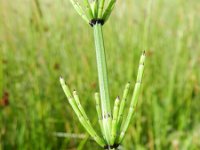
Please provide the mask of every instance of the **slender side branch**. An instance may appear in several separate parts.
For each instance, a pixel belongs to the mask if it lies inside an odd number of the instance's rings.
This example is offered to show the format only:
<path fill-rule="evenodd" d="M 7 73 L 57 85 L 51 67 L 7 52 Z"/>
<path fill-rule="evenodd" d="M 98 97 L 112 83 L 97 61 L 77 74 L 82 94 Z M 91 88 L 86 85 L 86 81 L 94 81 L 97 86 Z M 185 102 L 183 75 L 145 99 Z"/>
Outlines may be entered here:
<path fill-rule="evenodd" d="M 110 0 L 110 1 L 104 13 L 102 18 L 104 21 L 105 22 L 106 22 L 110 15 L 115 5 L 116 1 L 117 0 Z"/>
<path fill-rule="evenodd" d="M 126 131 L 130 123 L 132 115 L 134 114 L 135 110 L 137 104 L 140 91 L 141 87 L 142 77 L 144 69 L 145 56 L 145 52 L 144 51 L 140 59 L 139 67 L 137 76 L 137 80 L 135 86 L 133 94 L 131 101 L 131 102 L 128 115 L 126 120 L 122 128 L 121 133 L 119 138 L 118 143 L 122 143 L 121 142 L 123 139 Z"/>
<path fill-rule="evenodd" d="M 86 120 L 81 112 L 78 107 L 76 103 L 76 102 L 72 96 L 68 86 L 65 83 L 64 79 L 62 78 L 60 78 L 60 82 L 65 94 L 66 94 L 67 97 L 69 102 L 76 114 L 79 120 L 83 126 L 91 136 L 99 145 L 104 146 L 105 144 L 104 140 L 98 136 L 93 127 L 89 124 L 88 125 L 88 121 Z"/>
<path fill-rule="evenodd" d="M 130 83 L 127 83 L 124 90 L 122 98 L 120 105 L 118 118 L 117 122 L 118 121 L 117 131 L 119 132 L 123 119 L 123 115 L 125 106 L 126 105 L 126 101 L 130 88 Z"/>
<path fill-rule="evenodd" d="M 89 19 L 88 18 L 85 14 L 82 8 L 78 2 L 73 0 L 70 0 L 73 6 L 80 16 L 88 23 L 89 23 Z"/>
<path fill-rule="evenodd" d="M 93 129 L 95 131 L 92 126 L 91 123 L 88 118 L 85 112 L 85 111 L 80 103 L 79 97 L 77 93 L 78 92 L 74 90 L 73 93 L 73 94 L 76 104 L 78 107 L 80 111 L 81 112 L 83 117 L 86 121 L 89 127 Z"/>
<path fill-rule="evenodd" d="M 90 4 L 91 5 L 91 9 L 93 14 L 93 18 L 91 19 L 93 19 L 97 18 L 98 8 L 98 0 L 92 0 Z"/>
<path fill-rule="evenodd" d="M 84 4 L 86 8 L 87 12 L 88 15 L 90 20 L 93 19 L 94 15 L 92 11 L 91 4 L 90 6 L 89 0 L 84 0 Z"/>
<path fill-rule="evenodd" d="M 102 18 L 102 14 L 104 6 L 104 4 L 105 0 L 101 0 L 99 1 L 98 14 L 98 18 Z"/>
<path fill-rule="evenodd" d="M 73 93 L 73 94 L 76 104 L 78 107 L 84 118 L 88 121 L 89 121 L 89 120 L 81 104 L 80 103 L 79 97 L 77 93 L 78 92 L 74 90 Z"/>
<path fill-rule="evenodd" d="M 111 134 L 112 136 L 112 140 L 111 145 L 113 145 L 115 141 L 117 133 L 117 121 L 119 109 L 119 104 L 120 102 L 119 97 L 117 97 L 114 104 L 113 113 L 112 126 L 112 130 Z"/>

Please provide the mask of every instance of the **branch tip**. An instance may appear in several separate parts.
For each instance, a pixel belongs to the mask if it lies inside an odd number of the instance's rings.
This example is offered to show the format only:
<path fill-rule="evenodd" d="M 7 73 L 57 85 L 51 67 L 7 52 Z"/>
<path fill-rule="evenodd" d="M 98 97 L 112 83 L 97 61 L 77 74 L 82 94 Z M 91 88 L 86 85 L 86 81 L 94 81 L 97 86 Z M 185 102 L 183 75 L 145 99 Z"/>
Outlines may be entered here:
<path fill-rule="evenodd" d="M 62 77 L 60 77 L 60 83 L 62 84 L 66 84 L 64 78 Z"/>

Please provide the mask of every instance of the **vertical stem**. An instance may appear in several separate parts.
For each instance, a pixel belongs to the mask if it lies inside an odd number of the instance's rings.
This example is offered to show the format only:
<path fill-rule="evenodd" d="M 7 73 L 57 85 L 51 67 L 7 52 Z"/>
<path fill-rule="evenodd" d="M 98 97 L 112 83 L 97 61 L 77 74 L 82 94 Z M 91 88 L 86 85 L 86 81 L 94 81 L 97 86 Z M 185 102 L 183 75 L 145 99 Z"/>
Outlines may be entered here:
<path fill-rule="evenodd" d="M 103 37 L 102 29 L 102 25 L 97 23 L 93 26 L 94 32 L 94 36 L 96 52 L 97 65 L 99 82 L 100 94 L 101 99 L 101 103 L 103 119 L 103 125 L 105 133 L 106 141 L 107 141 L 109 145 L 111 141 L 111 110 L 109 96 L 108 80 L 107 73 L 107 68 L 105 51 Z"/>

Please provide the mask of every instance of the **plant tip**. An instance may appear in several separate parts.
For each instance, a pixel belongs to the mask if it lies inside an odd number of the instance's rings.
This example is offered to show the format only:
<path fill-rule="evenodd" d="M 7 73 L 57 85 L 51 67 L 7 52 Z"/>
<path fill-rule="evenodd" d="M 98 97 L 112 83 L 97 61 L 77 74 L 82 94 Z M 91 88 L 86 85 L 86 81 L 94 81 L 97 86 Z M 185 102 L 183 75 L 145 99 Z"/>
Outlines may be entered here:
<path fill-rule="evenodd" d="M 60 82 L 61 84 L 65 84 L 65 82 L 63 78 L 61 76 L 60 78 Z"/>

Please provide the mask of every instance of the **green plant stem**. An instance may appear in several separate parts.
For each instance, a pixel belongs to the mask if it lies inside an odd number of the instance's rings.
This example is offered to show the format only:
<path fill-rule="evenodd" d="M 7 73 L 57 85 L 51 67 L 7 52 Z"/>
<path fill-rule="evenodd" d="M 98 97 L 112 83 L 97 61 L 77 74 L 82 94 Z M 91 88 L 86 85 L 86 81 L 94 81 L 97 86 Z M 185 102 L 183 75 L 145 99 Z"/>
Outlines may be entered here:
<path fill-rule="evenodd" d="M 122 98 L 120 105 L 118 119 L 118 126 L 117 128 L 118 132 L 121 126 L 121 124 L 123 120 L 124 109 L 126 104 L 126 100 L 129 92 L 130 87 L 130 83 L 127 83 L 124 90 Z"/>
<path fill-rule="evenodd" d="M 110 0 L 108 5 L 104 13 L 102 18 L 103 18 L 105 22 L 106 22 L 108 18 L 109 18 L 112 11 L 115 5 L 116 1 L 117 0 Z"/>
<path fill-rule="evenodd" d="M 140 56 L 140 61 L 138 71 L 137 78 L 133 94 L 131 101 L 129 110 L 127 118 L 125 121 L 121 131 L 119 139 L 116 140 L 118 140 L 117 143 L 121 143 L 124 137 L 125 133 L 126 132 L 131 120 L 131 118 L 135 112 L 136 107 L 138 100 L 139 95 L 141 87 L 142 78 L 144 70 L 145 54 L 145 53 L 144 51 L 141 57 Z"/>
<path fill-rule="evenodd" d="M 90 122 L 87 118 L 89 118 L 86 115 L 84 110 L 82 110 L 84 114 L 82 114 L 81 110 L 78 108 L 82 108 L 81 103 L 80 105 L 79 98 L 78 99 L 77 95 L 75 91 L 74 94 L 76 97 L 77 98 L 72 97 L 72 95 L 69 88 L 65 82 L 63 78 L 60 78 L 60 82 L 64 92 L 67 97 L 69 102 L 76 114 L 79 120 L 83 126 L 91 136 L 99 145 L 104 146 L 105 144 L 104 140 L 100 137 L 97 134 L 92 126 Z M 78 103 L 79 107 L 77 105 Z"/>
<path fill-rule="evenodd" d="M 98 18 L 102 18 L 102 16 L 104 5 L 105 0 L 101 0 L 100 2 L 99 0 L 99 5 L 98 14 Z"/>
<path fill-rule="evenodd" d="M 89 19 L 88 18 L 85 14 L 84 11 L 78 2 L 73 0 L 70 0 L 73 6 L 80 16 L 88 23 L 89 23 Z"/>
<path fill-rule="evenodd" d="M 99 123 L 103 137 L 105 134 L 104 133 L 102 119 L 102 114 L 101 110 L 100 101 L 99 93 L 95 93 L 96 107 L 98 117 Z M 105 137 L 104 136 L 104 138 L 105 138 Z"/>
<path fill-rule="evenodd" d="M 96 52 L 97 67 L 98 73 L 99 83 L 100 93 L 102 112 L 103 120 L 103 124 L 106 141 L 109 142 L 106 144 L 110 144 L 111 142 L 111 122 L 112 120 L 111 115 L 112 117 L 111 110 L 109 96 L 108 80 L 107 73 L 107 68 L 105 51 L 103 37 L 102 29 L 102 25 L 97 23 L 93 27 L 94 32 L 94 36 Z"/>
<path fill-rule="evenodd" d="M 117 97 L 114 104 L 113 111 L 112 127 L 112 133 L 111 131 L 112 139 L 112 143 L 111 144 L 113 145 L 115 141 L 117 133 L 117 123 L 119 108 L 119 104 L 120 100 L 119 102 L 119 97 Z"/>
<path fill-rule="evenodd" d="M 89 0 L 84 0 L 85 8 L 86 6 L 87 13 L 89 17 L 89 19 L 92 19 L 93 18 L 93 14 L 90 3 L 89 4 Z"/>

